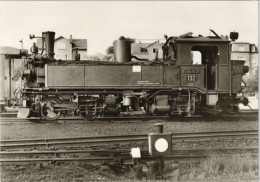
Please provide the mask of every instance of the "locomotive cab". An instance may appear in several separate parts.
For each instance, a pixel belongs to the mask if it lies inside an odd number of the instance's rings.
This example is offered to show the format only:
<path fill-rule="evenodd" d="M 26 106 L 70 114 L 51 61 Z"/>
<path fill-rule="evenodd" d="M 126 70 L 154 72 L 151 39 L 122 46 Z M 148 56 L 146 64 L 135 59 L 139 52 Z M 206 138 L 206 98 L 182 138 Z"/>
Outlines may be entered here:
<path fill-rule="evenodd" d="M 187 66 L 191 69 L 196 70 L 196 68 L 204 68 L 203 73 L 204 80 L 203 84 L 199 84 L 201 90 L 224 91 L 228 91 L 231 89 L 229 83 L 230 80 L 226 79 L 222 83 L 223 79 L 218 73 L 226 71 L 230 73 L 229 68 L 230 64 L 229 59 L 229 43 L 230 41 L 223 37 L 214 38 L 204 37 L 193 37 L 191 38 L 178 38 L 176 42 L 177 42 L 177 46 L 179 54 L 178 55 L 178 65 L 183 66 Z M 190 75 L 185 75 L 187 82 L 196 82 L 196 76 Z"/>
<path fill-rule="evenodd" d="M 176 64 L 180 70 L 181 74 L 180 85 L 182 88 L 186 88 L 193 91 L 194 94 L 200 91 L 200 104 L 201 110 L 209 110 L 209 113 L 221 113 L 226 110 L 228 105 L 232 107 L 241 101 L 241 99 L 236 98 L 236 93 L 242 91 L 241 85 L 242 81 L 242 76 L 247 72 L 242 70 L 247 70 L 241 61 L 230 60 L 230 40 L 223 36 L 218 36 L 215 32 L 211 30 L 215 35 L 206 37 L 201 36 L 193 37 L 191 32 L 178 37 L 170 37 L 166 42 L 164 48 L 166 57 L 165 60 L 173 59 L 176 55 Z M 225 107 L 221 106 L 225 105 Z"/>

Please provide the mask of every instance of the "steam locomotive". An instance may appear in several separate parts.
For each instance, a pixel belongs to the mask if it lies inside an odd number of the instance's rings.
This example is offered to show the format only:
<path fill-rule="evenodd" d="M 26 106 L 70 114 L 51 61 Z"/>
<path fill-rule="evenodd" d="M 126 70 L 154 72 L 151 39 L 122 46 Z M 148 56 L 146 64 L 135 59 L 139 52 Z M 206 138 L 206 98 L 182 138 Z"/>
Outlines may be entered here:
<path fill-rule="evenodd" d="M 55 32 L 43 32 L 41 37 L 44 51 L 39 54 L 35 44 L 31 49 L 32 54 L 26 59 L 23 75 L 25 82 L 25 86 L 22 91 L 23 99 L 23 108 L 20 109 L 18 115 L 25 118 L 37 116 L 47 120 L 56 120 L 62 115 L 79 115 L 87 119 L 93 119 L 97 117 L 115 116 L 152 115 L 167 115 L 171 117 L 180 116 L 188 117 L 196 114 L 213 116 L 218 115 L 235 113 L 239 112 L 238 104 L 242 103 L 247 106 L 248 100 L 242 97 L 238 97 L 238 93 L 242 92 L 244 87 L 242 78 L 244 74 L 248 72 L 248 67 L 244 65 L 244 61 L 230 59 L 231 41 L 226 37 L 220 36 L 212 30 L 214 36 L 192 36 L 192 32 L 180 36 L 166 37 L 166 41 L 163 46 L 163 59 L 157 59 L 150 61 L 145 61 L 131 55 L 131 46 L 132 40 L 127 38 L 121 37 L 114 42 L 114 53 L 115 61 L 89 61 L 79 60 L 63 61 L 54 59 L 54 48 Z M 234 42 L 238 37 L 238 32 L 231 32 L 230 37 Z M 33 34 L 30 38 L 36 38 Z"/>

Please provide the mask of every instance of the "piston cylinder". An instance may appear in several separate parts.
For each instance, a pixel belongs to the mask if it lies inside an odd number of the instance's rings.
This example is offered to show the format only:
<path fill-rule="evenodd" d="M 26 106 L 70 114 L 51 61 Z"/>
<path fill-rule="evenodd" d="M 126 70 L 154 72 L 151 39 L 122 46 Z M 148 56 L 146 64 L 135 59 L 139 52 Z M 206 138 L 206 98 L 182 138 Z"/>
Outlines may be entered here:
<path fill-rule="evenodd" d="M 170 111 L 170 106 L 168 105 L 163 105 L 159 106 L 161 105 L 152 104 L 151 108 L 150 109 L 151 114 L 168 114 Z"/>
<path fill-rule="evenodd" d="M 122 37 L 119 38 L 119 40 L 114 41 L 114 56 L 116 61 L 122 63 L 130 62 L 132 57 L 131 52 L 131 46 L 132 40 L 128 39 L 127 39 L 122 36 Z"/>

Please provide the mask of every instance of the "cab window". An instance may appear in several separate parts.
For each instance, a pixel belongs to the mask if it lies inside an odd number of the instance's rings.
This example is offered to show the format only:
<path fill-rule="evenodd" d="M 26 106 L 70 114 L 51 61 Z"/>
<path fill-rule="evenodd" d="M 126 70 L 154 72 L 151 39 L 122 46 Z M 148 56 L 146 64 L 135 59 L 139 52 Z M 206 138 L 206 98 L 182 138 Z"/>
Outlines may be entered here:
<path fill-rule="evenodd" d="M 205 64 L 209 65 L 209 64 L 214 66 L 214 65 L 218 64 L 219 58 L 219 50 L 217 46 L 193 46 L 191 50 L 191 62 L 192 64 L 207 65 Z"/>
<path fill-rule="evenodd" d="M 200 51 L 191 51 L 192 63 L 193 64 L 197 65 L 201 65 L 202 63 L 202 56 Z"/>

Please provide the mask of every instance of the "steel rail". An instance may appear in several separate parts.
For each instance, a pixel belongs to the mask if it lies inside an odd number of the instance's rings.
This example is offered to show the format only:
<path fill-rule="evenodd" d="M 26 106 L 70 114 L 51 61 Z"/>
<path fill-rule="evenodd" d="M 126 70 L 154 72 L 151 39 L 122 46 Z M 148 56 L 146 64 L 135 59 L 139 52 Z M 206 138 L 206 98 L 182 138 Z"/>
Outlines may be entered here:
<path fill-rule="evenodd" d="M 141 142 L 146 142 L 148 141 L 148 137 L 136 137 L 134 138 L 122 138 L 106 139 L 102 139 L 98 140 L 98 139 L 77 141 L 75 140 L 59 142 L 60 141 L 54 142 L 42 142 L 32 143 L 12 144 L 1 144 L 0 147 L 2 150 L 8 148 L 20 148 L 33 147 L 37 147 L 41 146 L 47 148 L 51 146 L 61 146 L 59 145 L 66 146 L 73 146 L 93 144 L 102 144 L 117 143 L 124 144 L 122 143 Z M 212 136 L 207 135 L 203 135 L 197 136 L 199 135 L 189 136 L 183 136 L 173 137 L 174 142 L 177 143 L 186 141 L 187 142 L 209 141 L 216 138 L 230 137 L 235 138 L 233 137 L 252 138 L 257 138 L 259 134 L 255 134 L 251 133 L 253 134 L 238 134 L 234 135 L 229 134 L 223 135 L 210 135 Z"/>
<path fill-rule="evenodd" d="M 116 157 L 111 156 L 105 157 L 95 157 L 91 156 L 85 157 L 87 156 L 81 157 L 75 156 L 75 152 L 76 153 L 88 153 L 86 152 L 98 154 L 95 152 L 116 153 L 124 152 L 119 156 L 120 160 L 126 161 L 130 161 L 132 159 L 130 154 L 129 151 L 125 150 L 117 151 L 99 151 L 83 150 L 81 151 L 45 151 L 23 152 L 1 152 L 1 157 L 0 162 L 3 163 L 14 163 L 21 162 L 25 163 L 30 162 L 51 162 L 49 161 L 55 162 L 59 162 L 80 161 L 99 162 L 103 163 L 104 161 L 115 162 Z M 176 150 L 176 149 L 171 152 L 176 154 L 173 154 L 165 157 L 166 160 L 180 160 L 203 159 L 213 155 L 219 155 L 220 153 L 206 153 L 207 149 L 191 149 L 187 150 L 183 149 Z M 55 154 L 55 157 L 49 158 L 14 158 L 1 158 L 5 155 L 20 155 L 18 154 L 23 155 L 42 154 L 46 155 L 49 154 Z M 252 157 L 257 156 L 258 152 L 251 152 L 257 150 L 257 148 L 222 148 L 220 149 L 213 149 L 216 151 L 228 151 L 233 150 L 237 151 L 239 150 L 246 151 L 250 151 Z M 149 157 L 148 151 L 142 151 L 142 159 L 148 160 L 155 159 L 150 156 Z M 72 157 L 57 157 L 56 153 L 67 153 L 74 154 Z M 222 156 L 223 155 L 246 155 L 246 153 L 240 154 L 231 154 L 221 153 Z M 197 154 L 195 153 L 199 151 L 204 151 L 203 154 Z M 176 153 L 177 152 L 175 151 L 181 152 L 181 154 Z M 189 152 L 190 153 L 185 153 L 185 152 Z"/>
<path fill-rule="evenodd" d="M 43 139 L 45 138 L 37 139 L 29 139 L 11 140 L 1 140 L 0 143 L 6 144 L 11 143 L 23 143 L 32 142 L 36 143 L 45 142 L 64 141 L 73 141 L 88 140 L 92 140 L 109 139 L 120 139 L 124 138 L 128 139 L 135 138 L 143 138 L 148 136 L 146 135 L 115 135 L 113 136 L 99 136 L 81 137 L 75 137 L 55 138 L 49 138 Z"/>
<path fill-rule="evenodd" d="M 199 148 L 183 149 L 173 149 L 172 153 L 183 153 L 181 154 L 188 153 L 195 153 L 212 154 L 221 154 L 229 152 L 241 152 L 245 153 L 247 152 L 254 153 L 258 153 L 259 148 L 257 147 L 236 147 L 238 148 L 231 147 L 233 148 L 228 147 L 226 148 L 206 148 L 208 149 L 203 148 Z M 0 154 L 1 156 L 1 152 Z"/>
<path fill-rule="evenodd" d="M 120 139 L 124 138 L 128 139 L 135 138 L 139 138 L 143 139 L 149 135 L 137 134 L 135 135 L 115 135 L 99 136 L 77 137 L 51 138 L 29 139 L 9 140 L 0 140 L 1 145 L 2 144 L 19 143 L 35 142 L 33 143 L 44 142 L 63 141 L 71 141 L 86 140 L 113 139 Z M 226 136 L 230 136 L 235 135 L 233 136 L 240 135 L 256 135 L 258 134 L 258 130 L 237 130 L 235 131 L 222 131 L 202 132 L 187 132 L 175 133 L 171 133 L 173 139 L 178 138 L 183 138 L 187 137 L 191 138 L 198 137 L 209 137 Z"/>
<path fill-rule="evenodd" d="M 120 143 L 127 142 L 125 143 L 134 142 L 141 142 L 149 140 L 146 138 L 140 139 L 142 138 L 130 138 L 128 139 L 111 139 L 105 140 L 107 139 L 99 140 L 92 140 L 78 141 L 74 141 L 56 142 L 38 143 L 32 143 L 16 144 L 12 144 L 0 145 L 0 147 L 1 149 L 8 148 L 33 147 L 38 147 L 40 146 L 47 147 L 47 148 L 51 146 L 58 146 L 62 145 L 63 146 L 67 145 L 71 146 L 80 145 L 95 144 L 99 143 L 103 144 L 116 143 Z"/>
<path fill-rule="evenodd" d="M 130 153 L 130 149 L 116 150 L 108 149 L 110 150 L 62 150 L 34 151 L 16 151 L 0 152 L 0 160 L 1 164 L 17 163 L 21 163 L 52 162 L 61 162 L 82 161 L 86 161 L 94 163 L 114 162 L 118 159 L 125 161 L 123 162 L 130 161 L 130 163 L 132 158 Z M 187 161 L 195 160 L 196 162 L 206 158 L 213 155 L 236 155 L 240 152 L 243 153 L 238 155 L 248 155 L 249 151 L 251 157 L 258 156 L 258 147 L 239 147 L 235 148 L 212 148 L 208 149 L 202 148 L 194 148 L 190 149 L 182 148 L 174 148 L 172 151 L 172 155 L 166 156 L 164 160 L 183 160 Z M 155 158 L 152 158 L 147 150 L 142 150 L 141 153 L 142 159 L 148 160 L 152 160 Z M 237 153 L 231 153 L 235 151 Z"/>
<path fill-rule="evenodd" d="M 4 151 L 0 152 L 0 154 L 1 158 L 5 156 L 25 156 L 30 155 L 28 156 L 35 155 L 49 155 L 68 154 L 101 154 L 111 154 L 130 155 L 130 148 L 128 151 L 127 149 L 121 150 L 114 150 L 111 149 L 107 150 L 60 150 L 52 151 L 54 150 L 42 151 Z M 184 148 L 183 150 L 182 148 L 176 149 L 176 148 L 172 150 L 173 155 L 174 154 L 181 153 L 198 153 L 196 152 L 204 153 L 223 152 L 239 152 L 237 151 L 246 152 L 257 153 L 258 149 L 258 147 L 240 147 L 236 148 L 211 148 L 207 149 L 203 148 L 196 148 L 188 149 Z M 142 150 L 141 153 L 143 155 L 148 155 L 149 152 L 146 150 Z"/>
<path fill-rule="evenodd" d="M 114 163 L 115 162 L 115 158 L 111 157 L 85 157 L 83 158 L 44 158 L 38 159 L 40 158 L 22 159 L 1 159 L 0 161 L 1 165 L 12 163 L 24 163 L 49 162 L 68 162 L 77 161 L 81 162 L 86 161 L 94 163 L 102 164 L 105 162 L 110 162 Z M 166 156 L 163 158 L 167 161 L 173 161 L 171 160 L 177 161 L 175 160 L 182 161 L 187 161 L 198 162 L 202 159 L 205 159 L 209 157 L 208 155 L 169 155 L 171 156 Z M 125 162 L 121 164 L 128 165 L 133 165 L 133 163 L 131 163 L 132 158 L 130 157 L 125 157 L 121 159 L 125 160 L 123 161 Z M 154 158 L 153 158 L 149 156 L 141 158 L 144 160 L 154 160 Z M 235 154 L 241 156 L 245 156 L 247 155 L 241 154 Z M 256 157 L 258 155 L 252 155 L 252 157 Z M 235 155 L 233 154 L 223 154 L 226 155 Z"/>
<path fill-rule="evenodd" d="M 0 124 L 3 123 L 32 123 L 32 124 L 35 123 L 53 123 L 61 121 L 67 122 L 69 121 L 76 122 L 80 121 L 84 122 L 83 118 L 81 117 L 72 117 L 60 118 L 54 121 L 42 120 L 44 119 L 38 118 L 30 118 L 26 119 L 22 118 L 10 118 L 0 117 Z"/>
<path fill-rule="evenodd" d="M 87 137 L 67 138 L 39 139 L 35 139 L 13 140 L 2 140 L 0 146 L 1 149 L 20 148 L 33 147 L 37 147 L 41 146 L 45 147 L 56 146 L 68 146 L 96 144 L 121 143 L 120 144 L 124 143 L 137 142 L 145 142 L 149 139 L 147 135 L 123 135 L 121 136 L 107 136 Z M 193 141 L 201 141 L 201 139 L 208 140 L 218 138 L 229 137 L 227 138 L 239 137 L 246 138 L 251 137 L 258 138 L 258 130 L 249 130 L 247 131 L 234 131 L 212 132 L 189 133 L 176 133 L 172 134 L 172 138 L 176 144 L 179 140 L 181 142 L 190 140 Z"/>
<path fill-rule="evenodd" d="M 235 115 L 226 115 L 218 117 L 207 117 L 200 115 L 194 115 L 190 117 L 180 117 L 160 116 L 140 115 L 128 115 L 124 116 L 124 115 L 115 116 L 97 117 L 96 120 L 126 120 L 124 119 L 133 120 L 156 119 L 165 119 L 174 121 L 179 120 L 185 121 L 190 120 L 197 119 L 216 120 L 224 120 L 222 121 L 233 119 L 257 119 L 258 117 L 258 111 L 244 111 L 239 114 Z M 52 123 L 56 121 L 47 121 L 40 118 L 32 118 L 26 119 L 12 118 L 0 117 L 0 124 L 11 123 L 21 122 L 34 123 Z M 65 122 L 72 121 L 84 121 L 84 118 L 83 118 L 79 116 L 75 117 L 70 117 L 60 118 L 55 122 L 59 121 L 63 121 Z"/>
<path fill-rule="evenodd" d="M 103 162 L 104 161 L 108 161 L 108 160 L 112 162 L 113 160 L 114 162 L 114 158 L 112 157 L 86 157 L 84 158 L 38 158 L 22 159 L 0 159 L 1 164 L 2 163 L 9 162 L 7 163 L 14 162 L 42 162 L 57 161 L 55 162 L 62 161 L 87 161 L 94 162 L 99 161 Z"/>
<path fill-rule="evenodd" d="M 105 140 L 107 139 L 99 140 L 92 140 L 78 141 L 74 141 L 56 142 L 38 143 L 34 143 L 16 144 L 12 144 L 0 145 L 0 146 L 2 149 L 5 148 L 22 147 L 28 147 L 45 146 L 47 147 L 61 145 L 73 145 L 88 144 L 92 144 L 101 143 L 103 144 L 110 143 L 114 142 L 113 143 L 119 142 L 117 143 L 128 142 L 138 142 L 147 141 L 147 138 L 142 139 L 140 138 L 133 138 L 129 139 L 113 139 Z"/>
<path fill-rule="evenodd" d="M 33 163 L 38 162 L 65 162 L 78 161 L 82 162 L 83 161 L 93 162 L 104 163 L 105 161 L 108 162 L 114 162 L 115 159 L 112 157 L 86 157 L 82 158 L 44 158 L 38 159 L 40 158 L 24 159 L 2 159 L 0 160 L 1 164 L 8 163 L 16 163 L 20 162 L 24 163 L 33 162 Z M 164 158 L 167 160 L 182 160 L 180 159 L 188 160 L 195 159 L 195 160 L 207 158 L 207 156 L 205 155 L 194 155 L 190 156 L 186 155 L 175 155 L 173 156 L 168 156 Z M 125 158 L 121 158 L 125 161 L 130 161 L 133 159 L 130 157 L 123 157 Z M 152 160 L 155 158 L 150 157 L 146 156 L 148 157 L 143 157 L 144 160 Z"/>

